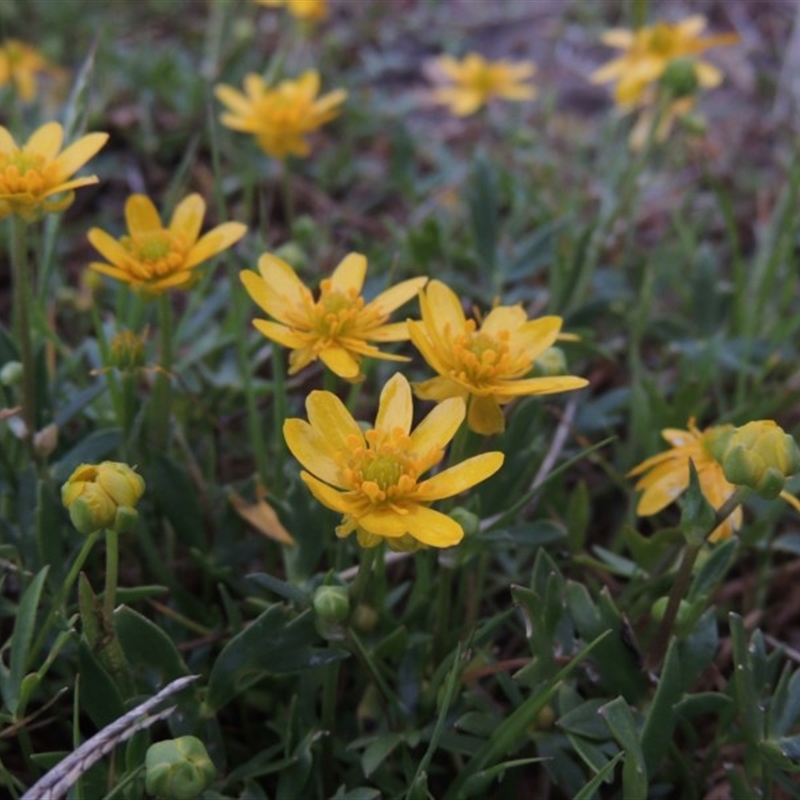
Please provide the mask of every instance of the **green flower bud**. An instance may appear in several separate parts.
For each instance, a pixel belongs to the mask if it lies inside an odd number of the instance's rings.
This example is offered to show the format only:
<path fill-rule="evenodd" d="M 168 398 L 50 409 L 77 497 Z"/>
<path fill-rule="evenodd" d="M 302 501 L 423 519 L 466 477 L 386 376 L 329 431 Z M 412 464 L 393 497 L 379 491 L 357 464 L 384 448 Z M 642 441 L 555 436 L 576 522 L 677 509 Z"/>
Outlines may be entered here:
<path fill-rule="evenodd" d="M 800 471 L 800 450 L 792 436 L 786 434 L 773 420 L 758 420 L 737 428 L 727 438 L 727 444 L 720 459 L 726 479 L 734 484 L 751 488 L 766 499 L 775 499 L 783 490 L 786 479 Z"/>
<path fill-rule="evenodd" d="M 275 255 L 290 264 L 293 268 L 299 272 L 305 269 L 308 264 L 308 258 L 307 254 L 300 245 L 293 241 L 289 241 L 274 251 Z"/>
<path fill-rule="evenodd" d="M 13 387 L 21 382 L 23 374 L 23 369 L 22 364 L 18 361 L 8 361 L 0 370 L 0 383 L 8 387 Z"/>
<path fill-rule="evenodd" d="M 339 586 L 321 586 L 315 592 L 312 603 L 315 614 L 315 624 L 318 631 L 323 638 L 334 641 L 342 641 L 346 636 L 346 627 L 350 612 L 350 604 L 347 588 Z"/>
<path fill-rule="evenodd" d="M 79 532 L 88 534 L 100 529 L 113 527 L 119 531 L 123 527 L 129 527 L 136 514 L 135 507 L 144 492 L 145 486 L 143 478 L 126 464 L 115 462 L 103 462 L 98 465 L 83 464 L 77 467 L 62 488 L 62 503 L 69 511 L 71 520 Z"/>
<path fill-rule="evenodd" d="M 193 736 L 184 736 L 179 738 L 155 743 L 148 748 L 145 761 L 146 774 L 145 787 L 148 794 L 171 800 L 190 800 L 196 797 L 210 785 L 216 774 L 216 769 L 208 754 L 202 741 Z"/>
<path fill-rule="evenodd" d="M 379 615 L 375 608 L 364 603 L 359 603 L 355 609 L 352 616 L 352 626 L 361 633 L 372 633 L 377 628 L 379 621 Z"/>
<path fill-rule="evenodd" d="M 115 335 L 112 339 L 110 345 L 110 366 L 114 367 L 121 371 L 134 371 L 145 366 L 145 354 L 144 339 L 131 331 L 125 330 Z"/>
<path fill-rule="evenodd" d="M 469 538 L 477 535 L 480 531 L 480 518 L 475 514 L 460 506 L 451 510 L 449 516 L 461 526 L 464 532 L 465 537 Z"/>
<path fill-rule="evenodd" d="M 567 374 L 567 364 L 563 349 L 553 346 L 548 349 L 537 358 L 534 364 L 535 374 L 537 376 L 548 377 Z"/>
<path fill-rule="evenodd" d="M 672 59 L 668 64 L 661 77 L 661 84 L 670 94 L 673 99 L 684 97 L 695 93 L 699 85 L 694 59 L 684 57 Z"/>

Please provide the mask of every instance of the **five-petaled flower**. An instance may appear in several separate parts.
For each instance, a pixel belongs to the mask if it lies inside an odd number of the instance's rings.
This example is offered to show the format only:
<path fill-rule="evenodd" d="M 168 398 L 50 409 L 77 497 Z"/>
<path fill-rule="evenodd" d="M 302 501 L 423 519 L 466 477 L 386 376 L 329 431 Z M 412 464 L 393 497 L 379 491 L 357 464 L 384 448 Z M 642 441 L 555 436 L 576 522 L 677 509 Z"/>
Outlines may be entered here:
<path fill-rule="evenodd" d="M 330 277 L 321 282 L 319 298 L 315 300 L 311 292 L 297 276 L 293 268 L 283 260 L 271 254 L 265 254 L 258 260 L 259 275 L 247 269 L 239 274 L 252 300 L 278 322 L 256 319 L 253 324 L 266 337 L 292 350 L 290 358 L 290 374 L 294 374 L 318 358 L 339 377 L 352 382 L 362 379 L 360 363 L 364 356 L 407 362 L 405 357 L 382 352 L 369 342 L 389 342 L 406 341 L 409 337 L 406 322 L 387 324 L 390 313 L 413 298 L 426 282 L 427 278 L 414 278 L 403 281 L 381 293 L 369 303 L 361 295 L 367 268 L 366 257 L 352 252 L 342 260 Z"/>
<path fill-rule="evenodd" d="M 0 47 L 0 86 L 11 85 L 21 100 L 29 103 L 36 95 L 39 76 L 49 75 L 55 78 L 63 77 L 64 72 L 45 58 L 40 52 L 30 45 L 15 39 L 7 39 Z"/>
<path fill-rule="evenodd" d="M 90 242 L 110 262 L 91 262 L 90 268 L 151 294 L 159 294 L 170 288 L 186 288 L 196 277 L 195 267 L 236 243 L 246 233 L 246 225 L 234 222 L 223 223 L 199 237 L 206 206 L 200 194 L 191 194 L 179 203 L 172 216 L 169 226 L 165 228 L 153 203 L 146 195 L 135 194 L 129 197 L 124 208 L 129 233 L 118 240 L 101 229 L 92 228 L 88 235 Z"/>
<path fill-rule="evenodd" d="M 33 133 L 25 144 L 20 147 L 6 128 L 0 125 L 0 220 L 13 214 L 29 222 L 37 220 L 43 214 L 63 211 L 73 202 L 75 188 L 97 183 L 98 177 L 69 178 L 102 148 L 108 138 L 107 133 L 93 133 L 85 135 L 61 151 L 64 133 L 62 126 L 54 121 L 43 125 Z"/>
<path fill-rule="evenodd" d="M 701 491 L 713 508 L 717 510 L 735 493 L 737 486 L 726 478 L 722 463 L 727 445 L 739 430 L 728 424 L 709 427 L 703 430 L 697 428 L 693 416 L 688 423 L 688 430 L 670 428 L 662 430 L 662 437 L 671 445 L 670 449 L 647 459 L 628 472 L 628 477 L 638 477 L 635 488 L 642 491 L 635 512 L 642 517 L 654 515 L 676 500 L 688 487 L 690 478 L 689 461 L 694 463 Z M 709 535 L 708 540 L 712 542 L 730 538 L 742 525 L 742 509 L 740 505 Z M 780 492 L 780 496 L 799 511 L 800 504 L 789 492 Z"/>
<path fill-rule="evenodd" d="M 432 80 L 444 84 L 432 90 L 434 102 L 448 106 L 451 112 L 457 116 L 470 116 L 494 98 L 516 101 L 534 100 L 537 91 L 529 82 L 537 69 L 531 61 L 510 62 L 506 60 L 488 61 L 478 53 L 469 53 L 460 61 L 450 56 L 441 56 L 430 61 L 427 71 Z"/>
<path fill-rule="evenodd" d="M 289 12 L 293 16 L 300 20 L 313 22 L 320 21 L 326 18 L 328 11 L 327 0 L 255 0 L 258 4 L 268 7 L 276 8 L 285 7 Z"/>
<path fill-rule="evenodd" d="M 521 305 L 494 307 L 479 326 L 474 319 L 466 320 L 459 297 L 442 282 L 433 279 L 420 294 L 421 321 L 407 321 L 410 338 L 430 366 L 438 373 L 438 377 L 413 385 L 415 394 L 422 399 L 441 401 L 449 397 L 468 399 L 468 424 L 473 431 L 486 435 L 504 431 L 505 421 L 501 407 L 519 396 L 557 393 L 582 388 L 589 383 L 586 379 L 574 376 L 528 377 L 537 358 L 548 350 L 558 338 L 562 323 L 561 317 L 548 316 L 530 321 Z"/>
<path fill-rule="evenodd" d="M 340 89 L 319 97 L 320 77 L 316 71 L 308 70 L 295 80 L 284 80 L 274 87 L 268 86 L 262 77 L 253 73 L 247 75 L 244 80 L 244 94 L 227 85 L 218 85 L 215 90 L 216 96 L 230 111 L 221 115 L 222 124 L 234 130 L 254 135 L 259 146 L 270 156 L 281 159 L 291 155 L 305 158 L 310 152 L 309 135 L 339 114 L 339 107 L 347 97 L 347 93 Z"/>
<path fill-rule="evenodd" d="M 475 456 L 448 468 L 425 480 L 420 476 L 442 461 L 445 447 L 456 433 L 465 415 L 465 404 L 461 398 L 451 398 L 437 405 L 415 429 L 411 430 L 413 409 L 411 389 L 406 378 L 397 372 L 386 384 L 381 392 L 375 426 L 365 433 L 336 395 L 325 391 L 312 391 L 305 402 L 309 420 L 289 419 L 284 425 L 284 436 L 290 450 L 305 469 L 300 476 L 319 502 L 345 516 L 335 531 L 340 538 L 356 532 L 360 544 L 365 547 L 375 546 L 385 538 L 392 549 L 413 549 L 420 545 L 447 547 L 457 544 L 463 538 L 463 528 L 454 519 L 429 507 L 432 502 L 456 495 L 491 476 L 501 467 L 504 457 L 501 452 L 490 452 Z"/>
<path fill-rule="evenodd" d="M 645 26 L 636 31 L 617 29 L 608 30 L 602 37 L 604 43 L 624 52 L 592 73 L 590 78 L 595 84 L 615 81 L 614 98 L 618 105 L 625 109 L 653 100 L 647 90 L 664 75 L 672 61 L 690 58 L 696 81 L 701 88 L 713 88 L 721 83 L 723 75 L 718 68 L 696 57 L 710 48 L 739 42 L 737 34 L 723 34 L 702 38 L 700 34 L 706 26 L 706 19 L 698 14 L 677 23 L 659 22 L 651 26 Z"/>

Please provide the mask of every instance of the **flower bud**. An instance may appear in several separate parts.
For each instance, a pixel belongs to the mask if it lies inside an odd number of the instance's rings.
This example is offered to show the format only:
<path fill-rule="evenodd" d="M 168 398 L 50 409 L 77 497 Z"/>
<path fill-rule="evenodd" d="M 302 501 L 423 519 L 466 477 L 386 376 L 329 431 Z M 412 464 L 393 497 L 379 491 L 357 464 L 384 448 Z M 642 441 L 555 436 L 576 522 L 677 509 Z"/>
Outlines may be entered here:
<path fill-rule="evenodd" d="M 55 450 L 58 443 L 58 425 L 51 423 L 35 433 L 33 443 L 36 454 L 43 458 L 47 458 Z"/>
<path fill-rule="evenodd" d="M 69 511 L 71 520 L 78 531 L 87 534 L 103 528 L 114 528 L 119 531 L 130 526 L 137 514 L 135 508 L 145 489 L 144 479 L 126 464 L 115 462 L 103 462 L 98 465 L 83 464 L 77 467 L 62 488 L 62 503 Z"/>
<path fill-rule="evenodd" d="M 22 364 L 18 361 L 8 361 L 0 370 L 0 381 L 4 386 L 11 387 L 20 383 L 23 375 L 23 369 Z"/>
<path fill-rule="evenodd" d="M 120 332 L 113 337 L 110 344 L 110 365 L 123 372 L 136 370 L 142 368 L 145 364 L 145 358 L 144 339 L 131 331 L 126 330 Z"/>
<path fill-rule="evenodd" d="M 675 58 L 669 62 L 660 79 L 662 87 L 669 92 L 672 98 L 676 99 L 694 94 L 699 85 L 694 59 L 688 58 Z"/>
<path fill-rule="evenodd" d="M 323 638 L 334 641 L 342 641 L 346 636 L 346 626 L 350 613 L 350 607 L 348 591 L 345 587 L 337 586 L 320 586 L 314 594 L 312 603 L 315 615 L 315 624 L 318 631 Z"/>
<path fill-rule="evenodd" d="M 185 736 L 174 739 L 155 743 L 148 748 L 145 761 L 146 774 L 145 787 L 148 794 L 171 800 L 190 800 L 196 797 L 210 785 L 216 774 L 216 769 L 208 754 L 202 741 L 193 736 Z"/>
<path fill-rule="evenodd" d="M 737 428 L 729 435 L 723 455 L 720 459 L 726 479 L 734 484 L 751 488 L 766 499 L 775 499 L 783 490 L 786 479 L 800 471 L 800 451 L 793 437 L 787 434 L 772 420 L 758 420 Z"/>
<path fill-rule="evenodd" d="M 457 506 L 450 511 L 449 516 L 454 520 L 462 527 L 464 534 L 467 538 L 477 535 L 480 531 L 480 518 L 475 514 L 460 506 Z"/>
<path fill-rule="evenodd" d="M 567 374 L 567 364 L 563 349 L 554 346 L 549 348 L 536 359 L 534 366 L 536 376 L 549 377 L 563 375 Z"/>

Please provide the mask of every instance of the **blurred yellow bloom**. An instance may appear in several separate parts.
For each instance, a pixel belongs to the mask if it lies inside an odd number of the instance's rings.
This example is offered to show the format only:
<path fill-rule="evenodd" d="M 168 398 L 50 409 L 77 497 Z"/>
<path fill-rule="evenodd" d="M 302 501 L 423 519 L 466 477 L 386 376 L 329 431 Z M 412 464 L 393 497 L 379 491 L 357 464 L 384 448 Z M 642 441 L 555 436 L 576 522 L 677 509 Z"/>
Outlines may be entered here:
<path fill-rule="evenodd" d="M 671 449 L 646 459 L 628 473 L 629 477 L 640 476 L 634 488 L 643 490 L 635 512 L 641 516 L 649 516 L 657 513 L 674 501 L 689 487 L 689 460 L 694 463 L 702 493 L 716 511 L 736 492 L 737 486 L 728 480 L 719 458 L 724 455 L 726 445 L 739 429 L 731 425 L 712 426 L 701 431 L 696 426 L 694 416 L 688 421 L 688 430 L 664 429 L 661 436 L 671 445 Z M 742 510 L 740 506 L 708 536 L 710 542 L 728 539 L 742 526 Z M 800 502 L 787 492 L 780 492 L 780 496 L 795 508 L 800 510 Z"/>
<path fill-rule="evenodd" d="M 528 83 L 537 69 L 532 61 L 511 62 L 506 60 L 488 61 L 476 53 L 469 53 L 461 61 L 446 55 L 433 60 L 428 71 L 431 78 L 437 82 L 450 84 L 434 88 L 433 95 L 435 102 L 448 106 L 451 112 L 457 116 L 470 116 L 494 98 L 517 101 L 533 100 L 538 92 Z"/>
<path fill-rule="evenodd" d="M 283 158 L 289 155 L 304 157 L 310 153 L 308 135 L 339 115 L 339 107 L 347 97 L 347 93 L 340 89 L 319 97 L 320 77 L 316 71 L 308 70 L 297 79 L 281 81 L 276 87 L 269 87 L 261 76 L 251 73 L 244 78 L 244 93 L 226 85 L 218 85 L 215 90 L 216 96 L 230 111 L 221 115 L 222 124 L 234 130 L 254 135 L 259 146 L 269 155 L 276 158 Z"/>
<path fill-rule="evenodd" d="M 433 279 L 420 294 L 421 321 L 408 321 L 409 337 L 430 366 L 438 373 L 438 377 L 414 385 L 414 392 L 419 398 L 440 401 L 451 396 L 468 400 L 468 424 L 473 431 L 486 435 L 504 431 L 505 421 L 501 407 L 521 395 L 548 394 L 582 388 L 589 383 L 583 378 L 572 376 L 528 377 L 536 360 L 552 346 L 558 337 L 562 322 L 561 317 L 549 316 L 530 321 L 521 305 L 494 307 L 479 326 L 474 319 L 466 320 L 459 297 L 442 282 Z"/>
<path fill-rule="evenodd" d="M 369 342 L 402 342 L 409 338 L 406 323 L 386 324 L 390 314 L 416 295 L 427 279 L 413 278 L 402 282 L 381 293 L 368 304 L 361 295 L 367 268 L 367 259 L 359 253 L 351 253 L 342 260 L 329 279 L 321 281 L 319 298 L 315 300 L 311 292 L 302 282 L 289 264 L 272 254 L 264 254 L 258 261 L 259 274 L 249 270 L 241 271 L 240 277 L 251 299 L 278 322 L 256 319 L 253 324 L 266 337 L 292 350 L 289 373 L 294 374 L 319 358 L 332 371 L 340 377 L 352 382 L 362 379 L 359 363 L 364 356 L 407 362 L 405 357 L 383 353 Z"/>
<path fill-rule="evenodd" d="M 236 243 L 246 232 L 246 225 L 233 222 L 224 223 L 199 237 L 206 206 L 200 194 L 191 194 L 179 203 L 172 216 L 169 226 L 165 228 L 153 203 L 146 195 L 137 194 L 129 197 L 124 208 L 128 234 L 117 240 L 101 229 L 93 228 L 88 233 L 89 242 L 111 263 L 93 262 L 89 265 L 92 269 L 152 294 L 159 294 L 170 288 L 187 288 L 196 277 L 195 267 Z"/>
<path fill-rule="evenodd" d="M 623 51 L 621 55 L 598 69 L 589 77 L 593 83 L 617 82 L 614 91 L 615 102 L 625 109 L 643 103 L 648 86 L 661 79 L 670 63 L 676 59 L 691 58 L 696 80 L 700 88 L 713 88 L 722 81 L 722 73 L 711 64 L 696 57 L 710 48 L 738 43 L 739 39 L 736 34 L 723 34 L 702 38 L 700 34 L 706 26 L 707 20 L 702 15 L 694 15 L 676 24 L 661 22 L 632 31 L 623 29 L 610 29 L 602 37 L 605 44 Z"/>
<path fill-rule="evenodd" d="M 62 487 L 62 503 L 69 512 L 71 520 L 79 532 L 86 534 L 105 528 L 118 527 L 124 523 L 130 524 L 136 515 L 135 508 L 145 489 L 145 483 L 141 476 L 125 463 L 105 461 L 97 465 L 81 464 L 76 468 Z"/>
<path fill-rule="evenodd" d="M 457 544 L 463 537 L 463 528 L 453 519 L 428 507 L 432 502 L 456 495 L 491 476 L 501 467 L 504 457 L 499 451 L 481 454 L 448 468 L 425 480 L 419 478 L 443 459 L 444 449 L 458 429 L 465 415 L 464 400 L 452 398 L 441 403 L 411 432 L 413 406 L 411 390 L 406 378 L 397 372 L 386 384 L 381 393 L 374 428 L 364 433 L 337 396 L 330 392 L 314 391 L 307 397 L 306 406 L 309 420 L 291 419 L 284 424 L 284 436 L 290 450 L 307 471 L 300 472 L 302 479 L 319 502 L 345 516 L 336 531 L 341 538 L 355 531 L 362 546 L 371 548 L 385 539 L 393 549 L 413 549 L 419 545 L 447 547 Z"/>
<path fill-rule="evenodd" d="M 317 21 L 325 19 L 328 13 L 327 0 L 255 0 L 258 4 L 268 7 L 276 8 L 285 7 L 295 17 L 300 20 Z"/>
<path fill-rule="evenodd" d="M 30 45 L 15 39 L 7 39 L 0 47 L 0 86 L 11 85 L 22 100 L 26 102 L 33 100 L 37 92 L 38 76 L 50 75 L 55 78 L 61 78 L 65 72 L 47 60 L 40 52 Z"/>
<path fill-rule="evenodd" d="M 0 126 L 0 220 L 14 214 L 28 221 L 34 221 L 46 213 L 64 211 L 74 200 L 74 189 L 99 182 L 96 176 L 68 179 L 101 149 L 108 139 L 108 133 L 92 133 L 84 136 L 61 151 L 64 133 L 62 126 L 54 121 L 40 126 L 21 147 L 17 145 L 13 137 L 5 127 Z M 55 195 L 64 195 L 57 199 L 51 199 Z"/>

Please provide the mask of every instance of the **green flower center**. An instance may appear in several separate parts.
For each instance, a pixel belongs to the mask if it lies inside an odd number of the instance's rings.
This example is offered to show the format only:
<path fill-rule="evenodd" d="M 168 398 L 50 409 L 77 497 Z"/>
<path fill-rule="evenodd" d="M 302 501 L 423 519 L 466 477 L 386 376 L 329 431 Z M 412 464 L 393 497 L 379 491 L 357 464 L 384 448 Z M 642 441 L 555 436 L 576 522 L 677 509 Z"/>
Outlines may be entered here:
<path fill-rule="evenodd" d="M 185 235 L 162 229 L 122 237 L 120 242 L 130 256 L 128 267 L 132 275 L 141 280 L 159 279 L 181 270 L 186 260 L 188 248 Z"/>

